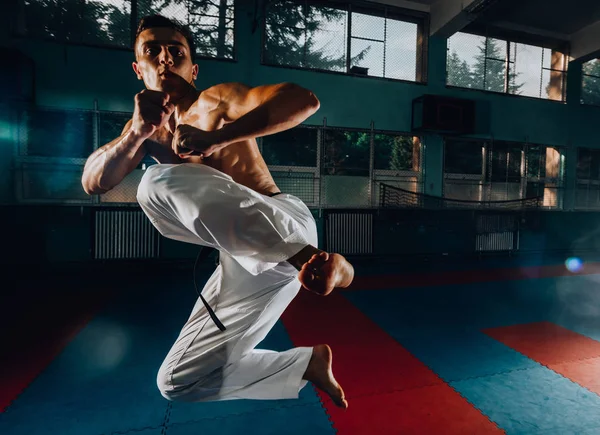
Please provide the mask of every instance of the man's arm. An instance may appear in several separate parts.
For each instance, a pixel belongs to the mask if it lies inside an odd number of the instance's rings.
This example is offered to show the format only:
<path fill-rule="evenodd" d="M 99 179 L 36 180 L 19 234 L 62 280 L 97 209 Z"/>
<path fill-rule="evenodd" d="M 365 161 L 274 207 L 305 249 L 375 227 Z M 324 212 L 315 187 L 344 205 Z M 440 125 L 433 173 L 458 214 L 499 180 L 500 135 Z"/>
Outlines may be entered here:
<path fill-rule="evenodd" d="M 146 152 L 144 141 L 150 137 L 167 123 L 175 109 L 168 94 L 164 92 L 144 90 L 134 96 L 134 111 L 132 119 L 126 124 L 120 137 L 105 145 L 94 152 L 87 160 L 82 178 L 82 185 L 87 194 L 101 194 L 110 190 L 122 181 L 140 163 Z"/>
<path fill-rule="evenodd" d="M 145 138 L 141 138 L 131 129 L 132 119 L 125 126 L 121 135 L 114 140 L 98 149 L 87 159 L 82 178 L 82 185 L 86 193 L 91 195 L 98 194 L 102 194 L 110 190 L 118 184 L 132 171 L 136 168 L 143 158 L 146 153 L 143 144 Z"/>
<path fill-rule="evenodd" d="M 220 106 L 225 113 L 226 118 L 234 121 L 223 126 L 224 128 L 214 131 L 216 146 L 223 147 L 236 142 L 277 133 L 294 127 L 301 123 L 318 110 L 321 103 L 311 91 L 291 83 L 281 83 L 283 84 L 261 86 L 253 88 L 240 84 L 228 84 L 217 87 L 219 91 Z"/>

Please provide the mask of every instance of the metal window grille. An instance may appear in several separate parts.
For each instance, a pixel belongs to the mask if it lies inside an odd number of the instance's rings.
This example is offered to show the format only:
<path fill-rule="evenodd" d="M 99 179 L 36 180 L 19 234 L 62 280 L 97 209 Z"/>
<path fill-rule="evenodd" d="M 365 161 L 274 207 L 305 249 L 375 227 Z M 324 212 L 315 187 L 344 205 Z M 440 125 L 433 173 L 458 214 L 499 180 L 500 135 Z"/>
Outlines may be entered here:
<path fill-rule="evenodd" d="M 600 209 L 600 150 L 584 148 L 578 149 L 577 164 L 576 182 L 575 199 L 575 209 L 582 210 L 596 210 Z"/>
<path fill-rule="evenodd" d="M 361 8 L 349 3 L 343 3 L 335 7 L 316 5 L 303 1 L 274 1 L 267 4 L 265 12 L 263 55 L 263 62 L 270 65 L 277 65 L 343 73 L 364 76 L 379 77 L 399 80 L 420 81 L 424 80 L 426 34 L 422 17 L 401 16 L 392 8 Z"/>
<path fill-rule="evenodd" d="M 582 69 L 582 79 L 581 104 L 600 105 L 600 59 L 593 59 L 583 64 Z"/>
<path fill-rule="evenodd" d="M 499 141 L 460 140 L 448 139 L 445 144 L 443 197 L 454 200 L 494 202 L 518 200 L 530 198 L 542 198 L 542 206 L 546 208 L 561 208 L 563 204 L 565 169 L 565 149 L 556 147 Z"/>
<path fill-rule="evenodd" d="M 565 100 L 567 59 L 562 50 L 548 48 L 483 36 L 459 32 L 448 39 L 447 62 L 447 85 L 454 86 L 561 101 Z"/>
<path fill-rule="evenodd" d="M 193 36 L 197 55 L 203 57 L 226 59 L 235 59 L 235 0 L 88 0 L 18 0 L 18 15 L 16 33 L 26 37 L 49 39 L 78 44 L 120 47 L 132 47 L 136 29 L 140 19 L 144 16 L 157 13 L 188 25 Z"/>

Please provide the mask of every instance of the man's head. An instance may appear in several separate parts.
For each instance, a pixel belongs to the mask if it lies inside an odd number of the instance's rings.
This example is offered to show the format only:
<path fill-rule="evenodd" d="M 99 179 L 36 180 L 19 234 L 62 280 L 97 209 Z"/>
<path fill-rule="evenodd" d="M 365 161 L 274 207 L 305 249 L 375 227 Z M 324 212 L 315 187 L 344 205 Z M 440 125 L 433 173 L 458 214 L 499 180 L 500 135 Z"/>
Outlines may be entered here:
<path fill-rule="evenodd" d="M 182 24 L 159 15 L 145 16 L 140 22 L 136 34 L 134 45 L 136 61 L 132 65 L 138 79 L 143 80 L 147 89 L 177 94 L 185 88 L 184 81 L 192 85 L 197 76 L 199 66 L 193 63 L 195 47 L 190 30 Z"/>

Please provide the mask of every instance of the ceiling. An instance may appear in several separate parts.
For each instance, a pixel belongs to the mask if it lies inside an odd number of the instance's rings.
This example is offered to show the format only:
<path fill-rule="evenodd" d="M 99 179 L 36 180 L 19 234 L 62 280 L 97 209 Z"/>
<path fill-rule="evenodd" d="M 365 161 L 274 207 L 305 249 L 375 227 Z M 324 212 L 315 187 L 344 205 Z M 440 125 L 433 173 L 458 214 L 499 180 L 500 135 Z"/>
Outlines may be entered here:
<path fill-rule="evenodd" d="M 512 32 L 537 38 L 546 38 L 556 41 L 568 42 L 571 46 L 571 53 L 576 58 L 600 54 L 600 0 L 445 0 L 373 0 L 376 2 L 430 13 L 431 33 L 447 36 L 461 30 L 476 29 L 500 29 L 506 32 Z M 475 8 L 477 13 L 467 13 L 468 8 Z"/>
<path fill-rule="evenodd" d="M 530 0 L 498 0 L 478 19 L 483 22 L 493 24 L 516 25 L 517 27 L 528 28 L 535 32 L 536 30 L 569 37 L 585 27 L 589 26 L 600 19 L 600 0 L 572 0 L 566 1 Z"/>

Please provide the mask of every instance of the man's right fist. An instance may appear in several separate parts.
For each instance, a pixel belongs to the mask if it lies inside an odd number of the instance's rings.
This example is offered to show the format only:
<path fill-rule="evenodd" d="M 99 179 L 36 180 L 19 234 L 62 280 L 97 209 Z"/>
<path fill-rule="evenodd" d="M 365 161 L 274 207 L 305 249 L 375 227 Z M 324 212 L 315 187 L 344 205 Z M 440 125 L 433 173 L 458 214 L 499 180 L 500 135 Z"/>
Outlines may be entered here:
<path fill-rule="evenodd" d="M 161 128 L 167 123 L 175 109 L 175 106 L 169 102 L 170 98 L 169 94 L 164 92 L 148 90 L 142 90 L 140 93 L 136 94 L 134 99 L 135 105 L 131 128 L 135 134 L 145 139 L 151 136 L 156 130 Z"/>

